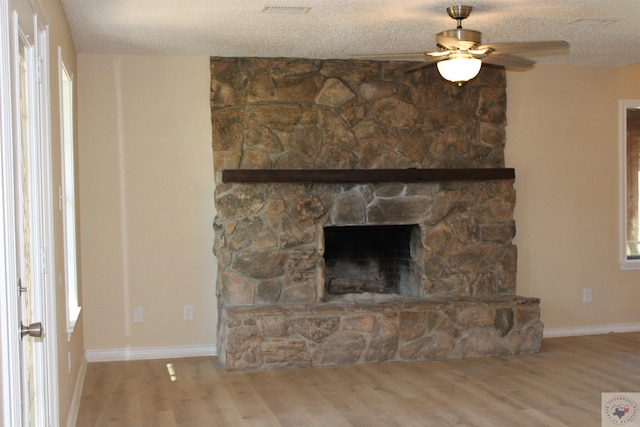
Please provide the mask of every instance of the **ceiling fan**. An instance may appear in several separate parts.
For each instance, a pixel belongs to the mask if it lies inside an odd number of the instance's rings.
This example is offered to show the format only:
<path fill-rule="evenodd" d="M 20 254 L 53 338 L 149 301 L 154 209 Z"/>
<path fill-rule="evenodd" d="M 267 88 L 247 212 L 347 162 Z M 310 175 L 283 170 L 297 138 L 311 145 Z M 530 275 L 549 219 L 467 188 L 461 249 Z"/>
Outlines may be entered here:
<path fill-rule="evenodd" d="M 518 55 L 522 54 L 537 55 L 544 54 L 548 55 L 566 51 L 570 45 L 565 41 L 558 40 L 554 41 L 511 42 L 502 43 L 482 44 L 482 32 L 470 29 L 462 28 L 462 21 L 468 17 L 472 10 L 472 6 L 450 6 L 446 9 L 449 16 L 457 22 L 457 28 L 440 32 L 435 36 L 438 50 L 423 52 L 409 52 L 394 54 L 378 54 L 389 57 L 395 55 L 404 56 L 420 54 L 424 54 L 426 61 L 406 71 L 413 71 L 436 64 L 442 77 L 460 86 L 465 82 L 471 80 L 479 73 L 482 62 L 517 69 L 525 69 L 534 65 L 534 61 Z"/>

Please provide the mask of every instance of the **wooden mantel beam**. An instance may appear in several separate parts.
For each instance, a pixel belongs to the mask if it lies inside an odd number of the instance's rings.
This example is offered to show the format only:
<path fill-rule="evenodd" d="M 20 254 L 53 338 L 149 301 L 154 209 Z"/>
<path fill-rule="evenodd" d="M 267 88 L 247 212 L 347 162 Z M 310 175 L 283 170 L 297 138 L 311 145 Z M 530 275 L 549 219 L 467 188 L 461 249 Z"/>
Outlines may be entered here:
<path fill-rule="evenodd" d="M 288 183 L 358 183 L 381 182 L 411 182 L 452 181 L 511 180 L 515 179 L 515 170 L 511 168 L 481 168 L 459 169 L 417 169 L 413 168 L 409 169 L 232 169 L 222 170 L 222 183 L 267 183 L 271 182 Z"/>

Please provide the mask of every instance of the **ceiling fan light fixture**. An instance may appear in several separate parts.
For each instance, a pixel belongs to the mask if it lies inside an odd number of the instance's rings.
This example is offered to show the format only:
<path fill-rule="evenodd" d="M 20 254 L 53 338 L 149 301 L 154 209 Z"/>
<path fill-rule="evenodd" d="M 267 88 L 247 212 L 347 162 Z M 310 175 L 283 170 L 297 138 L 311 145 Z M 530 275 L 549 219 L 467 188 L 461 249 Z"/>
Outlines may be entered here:
<path fill-rule="evenodd" d="M 460 86 L 464 83 L 472 79 L 477 76 L 481 68 L 482 61 L 479 59 L 474 57 L 467 53 L 458 53 L 456 54 L 452 54 L 449 59 L 444 60 L 437 62 L 437 68 L 440 74 L 443 78 Z"/>

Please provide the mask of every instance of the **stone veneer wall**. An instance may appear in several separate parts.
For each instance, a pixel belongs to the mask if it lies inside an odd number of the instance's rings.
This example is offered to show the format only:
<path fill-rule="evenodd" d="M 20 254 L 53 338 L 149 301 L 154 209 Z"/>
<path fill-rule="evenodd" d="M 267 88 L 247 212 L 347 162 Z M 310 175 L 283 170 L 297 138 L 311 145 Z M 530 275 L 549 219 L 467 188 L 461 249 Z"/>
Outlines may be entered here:
<path fill-rule="evenodd" d="M 539 320 L 539 300 L 515 297 L 516 249 L 511 242 L 516 230 L 512 215 L 516 199 L 512 181 L 412 183 L 316 184 L 288 183 L 245 184 L 220 182 L 222 169 L 295 169 L 470 168 L 504 167 L 506 98 L 504 70 L 484 67 L 477 79 L 461 88 L 444 82 L 431 67 L 414 73 L 405 73 L 408 63 L 293 59 L 211 58 L 211 96 L 217 217 L 215 251 L 219 261 L 217 288 L 219 311 L 218 350 L 220 363 L 231 369 L 334 365 L 356 363 L 515 354 L 538 350 L 543 326 Z M 324 293 L 323 226 L 367 224 L 416 224 L 418 235 L 412 249 L 421 295 L 417 298 L 368 296 L 328 302 Z"/>

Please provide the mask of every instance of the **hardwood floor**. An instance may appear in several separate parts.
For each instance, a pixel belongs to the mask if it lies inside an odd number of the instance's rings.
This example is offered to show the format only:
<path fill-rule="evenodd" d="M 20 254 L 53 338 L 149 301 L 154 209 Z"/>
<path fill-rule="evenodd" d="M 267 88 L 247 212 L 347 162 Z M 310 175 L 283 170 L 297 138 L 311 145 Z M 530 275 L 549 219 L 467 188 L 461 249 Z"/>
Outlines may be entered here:
<path fill-rule="evenodd" d="M 226 371 L 217 364 L 216 358 L 196 358 L 98 363 L 89 364 L 82 396 L 77 426 L 125 427 L 266 426 L 403 426 L 491 426 L 600 426 L 601 392 L 640 392 L 640 333 L 634 333 L 544 339 L 540 354 L 513 357 L 429 362 L 396 363 L 329 368 L 292 369 L 243 373 Z"/>

